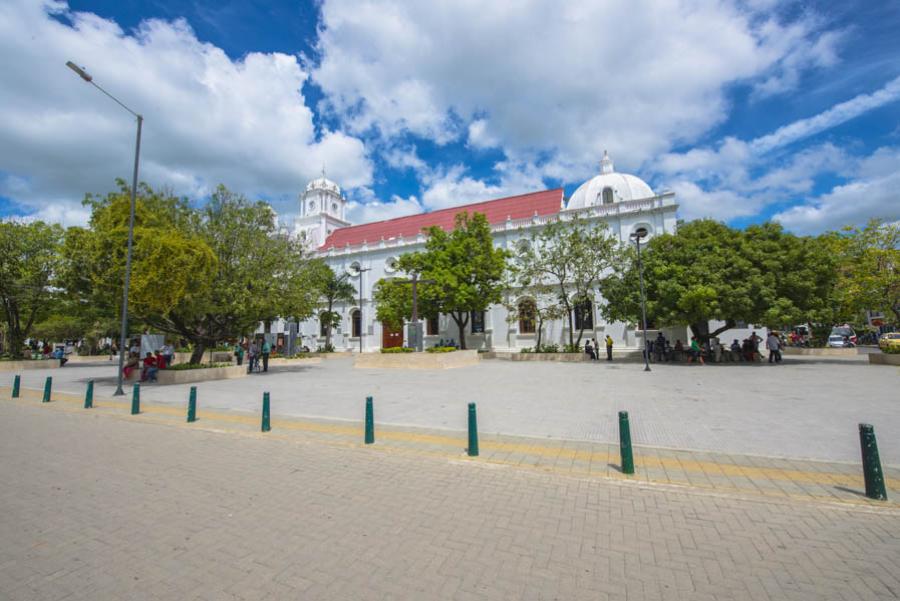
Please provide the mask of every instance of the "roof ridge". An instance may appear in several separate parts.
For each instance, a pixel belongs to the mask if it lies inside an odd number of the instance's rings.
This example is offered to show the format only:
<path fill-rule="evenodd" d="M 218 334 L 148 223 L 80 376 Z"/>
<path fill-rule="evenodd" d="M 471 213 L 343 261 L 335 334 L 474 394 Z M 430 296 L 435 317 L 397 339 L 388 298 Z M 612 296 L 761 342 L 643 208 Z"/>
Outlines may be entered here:
<path fill-rule="evenodd" d="M 563 188 L 555 188 L 544 190 L 497 198 L 444 208 L 410 215 L 394 217 L 389 219 L 374 221 L 348 226 L 340 229 L 345 231 L 353 228 L 407 219 L 418 216 L 433 215 L 455 210 L 456 211 L 470 207 L 499 201 L 512 199 L 558 191 L 563 192 Z"/>

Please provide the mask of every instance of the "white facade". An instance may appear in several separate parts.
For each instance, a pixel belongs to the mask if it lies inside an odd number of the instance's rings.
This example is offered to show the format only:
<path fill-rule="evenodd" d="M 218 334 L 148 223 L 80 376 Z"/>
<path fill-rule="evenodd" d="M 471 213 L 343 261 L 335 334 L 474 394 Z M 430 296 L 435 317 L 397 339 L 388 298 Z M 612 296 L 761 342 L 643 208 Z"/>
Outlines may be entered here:
<path fill-rule="evenodd" d="M 300 198 L 301 216 L 294 225 L 294 234 L 305 238 L 338 274 L 349 273 L 349 281 L 358 289 L 362 286 L 362 302 L 336 305 L 335 310 L 341 315 L 341 324 L 332 331 L 332 342 L 336 350 L 360 350 L 360 339 L 353 330 L 354 311 L 361 311 L 362 349 L 367 352 L 378 351 L 382 346 L 384 328 L 376 319 L 372 298 L 373 287 L 381 278 L 402 276 L 393 266 L 400 255 L 424 249 L 425 236 L 421 234 L 411 237 L 398 236 L 376 242 L 333 248 L 321 248 L 323 243 L 333 230 L 351 225 L 345 220 L 345 201 L 338 186 L 324 177 L 311 181 Z M 616 173 L 611 159 L 604 153 L 600 174 L 580 186 L 559 213 L 491 224 L 495 246 L 512 249 L 519 239 L 530 237 L 533 230 L 553 220 L 577 214 L 586 220 L 606 222 L 612 235 L 625 244 L 632 233 L 643 226 L 651 236 L 676 231 L 676 206 L 673 192 L 654 193 L 646 183 L 633 175 Z M 483 332 L 474 332 L 471 318 L 466 333 L 466 348 L 512 351 L 535 346 L 536 334 L 520 333 L 518 322 L 507 322 L 508 313 L 504 305 L 494 305 L 485 312 Z M 598 295 L 593 300 L 593 328 L 585 330 L 582 342 L 590 338 L 603 339 L 609 333 L 618 349 L 640 349 L 640 334 L 634 326 L 619 322 L 605 323 L 597 308 L 603 301 Z M 460 342 L 458 328 L 449 315 L 440 315 L 436 333 L 429 333 L 426 321 L 422 320 L 425 346 L 432 346 L 440 340 Z M 299 324 L 299 344 L 314 349 L 326 344 L 317 317 Z M 563 344 L 568 343 L 568 320 L 559 320 L 545 324 L 541 342 Z M 673 340 L 686 340 L 686 328 L 664 328 L 664 333 Z M 288 324 L 280 321 L 273 324 L 272 332 L 287 332 Z M 732 333 L 726 332 L 721 339 L 726 340 Z"/>

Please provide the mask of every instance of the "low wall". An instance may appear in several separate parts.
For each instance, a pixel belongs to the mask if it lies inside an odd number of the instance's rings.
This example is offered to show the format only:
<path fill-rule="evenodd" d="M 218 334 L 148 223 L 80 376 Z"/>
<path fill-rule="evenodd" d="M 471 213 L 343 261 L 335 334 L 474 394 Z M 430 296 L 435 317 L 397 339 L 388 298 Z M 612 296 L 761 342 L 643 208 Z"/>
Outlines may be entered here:
<path fill-rule="evenodd" d="M 46 360 L 33 360 L 11 361 L 0 361 L 0 371 L 16 371 L 38 369 L 54 369 L 59 368 L 59 360 L 55 359 L 48 359 Z"/>
<path fill-rule="evenodd" d="M 247 374 L 247 370 L 246 366 L 230 366 L 226 367 L 219 367 L 184 370 L 162 370 L 158 372 L 157 377 L 158 383 L 163 385 L 180 384 L 245 377 Z"/>
<path fill-rule="evenodd" d="M 322 359 L 318 357 L 311 357 L 309 358 L 271 358 L 269 361 L 269 366 L 281 366 L 306 365 L 321 364 Z M 246 366 L 246 359 L 245 364 Z"/>
<path fill-rule="evenodd" d="M 440 353 L 415 352 L 411 353 L 367 353 L 354 355 L 354 368 L 406 369 L 449 369 L 479 364 L 480 360 L 477 350 L 461 350 L 456 352 Z"/>
<path fill-rule="evenodd" d="M 868 356 L 869 363 L 879 365 L 889 365 L 900 366 L 900 354 L 870 353 Z"/>
<path fill-rule="evenodd" d="M 513 361 L 539 361 L 562 362 L 591 362 L 586 353 L 524 353 L 518 352 L 490 351 L 492 352 L 482 353 L 481 357 L 485 359 L 493 359 Z M 632 350 L 614 351 L 613 355 L 614 361 L 623 360 L 642 359 L 641 351 Z M 606 356 L 605 349 L 601 349 L 600 361 L 606 361 Z"/>
<path fill-rule="evenodd" d="M 782 351 L 783 355 L 819 356 L 857 356 L 858 352 L 857 348 L 832 348 L 828 347 L 824 348 L 787 347 L 786 347 Z"/>

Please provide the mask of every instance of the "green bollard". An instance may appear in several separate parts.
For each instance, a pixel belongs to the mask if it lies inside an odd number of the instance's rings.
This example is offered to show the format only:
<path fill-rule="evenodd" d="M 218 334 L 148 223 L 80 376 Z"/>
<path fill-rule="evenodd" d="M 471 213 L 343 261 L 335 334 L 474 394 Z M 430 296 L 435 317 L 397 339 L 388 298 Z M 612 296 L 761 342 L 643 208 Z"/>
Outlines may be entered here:
<path fill-rule="evenodd" d="M 11 398 L 19 398 L 20 394 L 20 375 L 15 375 L 14 378 L 11 396 Z"/>
<path fill-rule="evenodd" d="M 264 392 L 263 398 L 262 417 L 261 432 L 267 432 L 271 430 L 270 419 L 270 392 Z"/>
<path fill-rule="evenodd" d="M 859 430 L 865 485 L 865 493 L 867 498 L 878 500 L 887 500 L 884 476 L 881 465 L 873 425 L 860 423 Z"/>
<path fill-rule="evenodd" d="M 52 381 L 52 377 L 48 376 L 46 379 L 44 389 L 42 402 L 47 403 L 45 402 L 50 402 L 51 398 Z"/>
<path fill-rule="evenodd" d="M 468 445 L 467 452 L 468 456 L 478 456 L 479 454 L 477 426 L 476 411 L 476 403 L 468 403 Z"/>
<path fill-rule="evenodd" d="M 131 414 L 136 415 L 140 413 L 140 385 L 136 382 L 133 387 L 132 403 L 131 408 Z"/>
<path fill-rule="evenodd" d="M 621 465 L 621 469 L 624 474 L 634 474 L 634 466 L 632 448 L 630 433 L 629 419 L 627 411 L 619 411 L 619 421 L 620 447 Z"/>
<path fill-rule="evenodd" d="M 188 410 L 187 415 L 187 422 L 191 423 L 196 421 L 196 412 L 197 394 L 197 390 L 195 386 L 192 386 L 190 389 Z"/>
<path fill-rule="evenodd" d="M 364 440 L 365 444 L 371 444 L 375 443 L 374 432 L 373 398 L 370 396 L 366 398 L 365 421 L 365 436 Z"/>
<path fill-rule="evenodd" d="M 87 387 L 85 395 L 84 406 L 85 409 L 89 409 L 93 407 L 94 380 L 88 380 Z"/>

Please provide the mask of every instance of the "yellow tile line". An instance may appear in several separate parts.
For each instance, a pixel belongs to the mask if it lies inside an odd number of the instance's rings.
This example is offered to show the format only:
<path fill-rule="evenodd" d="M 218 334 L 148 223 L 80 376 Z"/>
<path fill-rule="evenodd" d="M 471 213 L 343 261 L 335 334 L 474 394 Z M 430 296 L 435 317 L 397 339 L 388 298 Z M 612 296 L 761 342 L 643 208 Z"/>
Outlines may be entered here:
<path fill-rule="evenodd" d="M 654 449 L 637 447 L 635 451 L 635 466 L 637 471 L 646 473 L 647 469 L 664 470 L 667 481 L 691 482 L 688 473 L 719 477 L 742 477 L 751 481 L 772 480 L 811 484 L 857 486 L 861 483 L 862 475 L 778 468 L 748 466 L 675 457 L 663 457 L 655 454 Z M 576 449 L 527 443 L 481 440 L 479 447 L 484 454 L 520 454 L 525 456 L 518 460 L 492 459 L 493 462 L 514 465 L 538 465 L 546 467 L 545 463 L 533 460 L 534 455 L 541 458 L 589 461 L 589 472 L 594 473 L 601 471 L 618 474 L 617 470 L 609 467 L 608 463 L 618 463 L 618 456 L 611 451 Z M 376 434 L 379 441 L 407 442 L 450 447 L 461 449 L 467 445 L 464 435 L 450 436 L 378 428 Z M 361 426 L 287 419 L 272 419 L 272 429 L 312 432 L 361 438 L 363 431 Z M 258 426 L 260 417 L 243 414 L 231 414 L 209 410 L 198 411 L 198 419 Z M 141 412 L 147 414 L 159 414 L 182 417 L 186 416 L 186 408 L 164 405 L 142 403 Z M 94 408 L 128 409 L 131 401 L 121 401 L 94 399 Z M 82 404 L 84 397 L 63 393 L 53 393 L 52 400 Z M 21 399 L 42 399 L 42 390 L 21 388 Z M 885 483 L 888 488 L 900 491 L 900 479 L 886 478 Z M 0 387 L 0 397 L 9 399 L 10 387 Z M 686 475 L 677 479 L 680 472 Z"/>

